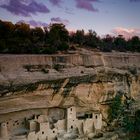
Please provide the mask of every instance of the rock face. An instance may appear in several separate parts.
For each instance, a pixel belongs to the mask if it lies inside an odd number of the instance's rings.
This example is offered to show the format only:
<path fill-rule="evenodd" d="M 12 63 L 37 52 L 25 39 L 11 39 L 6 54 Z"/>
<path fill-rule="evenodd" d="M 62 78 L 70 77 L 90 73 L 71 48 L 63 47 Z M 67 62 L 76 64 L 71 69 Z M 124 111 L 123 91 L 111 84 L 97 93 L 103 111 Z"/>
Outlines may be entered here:
<path fill-rule="evenodd" d="M 13 130 L 19 128 L 23 128 L 20 126 L 24 125 L 23 119 L 30 119 L 34 115 L 42 115 L 40 114 L 51 116 L 50 118 L 56 118 L 52 121 L 61 120 L 67 113 L 61 109 L 66 108 L 73 106 L 77 106 L 77 112 L 93 110 L 101 113 L 103 118 L 107 118 L 107 111 L 108 105 L 115 95 L 119 92 L 123 93 L 125 96 L 130 97 L 130 96 L 136 101 L 135 108 L 140 109 L 140 54 L 136 53 L 103 53 L 87 51 L 82 51 L 74 54 L 52 55 L 0 55 L 0 123 L 6 122 L 9 126 L 7 131 L 12 131 L 10 134 L 14 134 Z M 17 127 L 11 125 L 16 125 L 16 120 L 21 121 Z M 101 122 L 97 122 L 94 124 L 97 128 L 101 124 L 95 124 Z M 61 108 L 60 110 L 56 108 Z"/>

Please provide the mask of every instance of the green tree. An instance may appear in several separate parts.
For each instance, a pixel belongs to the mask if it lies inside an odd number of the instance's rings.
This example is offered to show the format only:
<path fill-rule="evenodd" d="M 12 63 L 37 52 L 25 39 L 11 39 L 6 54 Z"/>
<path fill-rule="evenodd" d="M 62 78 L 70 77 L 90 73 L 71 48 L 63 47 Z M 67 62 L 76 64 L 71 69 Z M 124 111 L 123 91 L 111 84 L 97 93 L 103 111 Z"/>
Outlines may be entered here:
<path fill-rule="evenodd" d="M 60 47 L 64 45 L 66 46 L 66 43 L 68 46 L 69 34 L 66 28 L 65 29 L 65 25 L 61 24 L 57 24 L 57 23 L 55 24 L 51 24 L 49 27 L 48 39 L 47 41 L 48 45 L 52 46 L 50 47 L 55 47 L 56 49 L 57 51 L 57 49 L 61 50 L 63 50 L 62 48 L 60 49 Z M 64 49 L 65 51 L 66 47 L 64 47 Z"/>
<path fill-rule="evenodd" d="M 8 47 L 6 47 L 10 44 L 8 42 L 9 38 L 12 38 L 15 27 L 14 24 L 10 23 L 12 22 L 2 21 L 0 19 L 0 51 L 1 53 L 5 53 L 8 52 Z"/>
<path fill-rule="evenodd" d="M 110 106 L 109 110 L 108 111 L 109 116 L 108 117 L 111 123 L 114 119 L 119 119 L 121 116 L 123 110 L 121 109 L 123 109 L 122 102 L 122 94 L 120 93 L 118 93 L 114 98 L 111 105 Z"/>
<path fill-rule="evenodd" d="M 21 23 L 17 23 L 19 24 L 15 24 L 14 36 L 17 37 L 25 38 L 29 37 L 30 33 L 30 28 L 29 24 Z"/>
<path fill-rule="evenodd" d="M 45 33 L 41 27 L 36 27 L 32 29 L 30 29 L 30 31 L 31 39 L 33 43 L 43 42 L 45 37 Z"/>
<path fill-rule="evenodd" d="M 131 39 L 129 39 L 127 43 L 128 43 L 128 50 L 131 51 L 136 52 L 140 52 L 140 40 L 138 36 L 136 36 L 132 37 Z"/>
<path fill-rule="evenodd" d="M 80 45 L 80 46 L 84 44 L 85 40 L 85 35 L 84 30 L 77 30 L 76 33 L 71 34 L 71 40 L 72 42 Z"/>
<path fill-rule="evenodd" d="M 113 41 L 114 43 L 114 37 L 110 36 L 112 35 L 107 34 L 102 40 L 101 44 L 100 45 L 100 50 L 104 52 L 111 52 L 114 47 Z"/>
<path fill-rule="evenodd" d="M 4 39 L 8 38 L 12 36 L 15 28 L 14 24 L 11 23 L 13 22 L 4 21 L 6 22 L 4 22 L 0 20 L 0 40 L 2 38 L 6 38 Z"/>
<path fill-rule="evenodd" d="M 54 23 L 56 24 L 51 24 L 49 27 L 49 38 L 51 43 L 54 43 L 54 41 L 58 41 L 59 43 L 59 41 L 64 42 L 68 42 L 69 36 L 69 34 L 66 28 L 65 29 L 65 25 L 61 24 Z"/>
<path fill-rule="evenodd" d="M 115 50 L 123 52 L 126 51 L 127 45 L 127 43 L 125 39 L 122 35 L 120 35 L 114 39 L 114 48 Z"/>
<path fill-rule="evenodd" d="M 96 32 L 91 30 L 89 30 L 89 31 L 85 36 L 85 45 L 89 47 L 96 48 L 98 47 L 100 41 L 99 37 L 98 37 Z"/>

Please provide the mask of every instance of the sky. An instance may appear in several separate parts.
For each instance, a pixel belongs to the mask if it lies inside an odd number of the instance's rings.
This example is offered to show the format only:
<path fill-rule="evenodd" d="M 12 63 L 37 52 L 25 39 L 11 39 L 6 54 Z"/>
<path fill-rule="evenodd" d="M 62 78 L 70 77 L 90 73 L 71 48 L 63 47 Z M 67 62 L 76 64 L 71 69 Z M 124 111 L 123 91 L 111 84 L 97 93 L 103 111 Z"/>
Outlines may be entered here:
<path fill-rule="evenodd" d="M 67 29 L 70 31 L 75 31 L 78 29 L 84 29 L 86 33 L 90 29 L 96 31 L 98 35 L 102 36 L 107 34 L 118 35 L 120 34 L 125 36 L 126 38 L 130 37 L 134 35 L 140 36 L 140 0 L 0 0 L 0 19 L 2 20 L 11 21 L 14 23 L 21 22 L 25 22 L 29 24 L 34 27 L 39 26 L 47 26 L 51 23 L 61 23 L 65 24 Z"/>

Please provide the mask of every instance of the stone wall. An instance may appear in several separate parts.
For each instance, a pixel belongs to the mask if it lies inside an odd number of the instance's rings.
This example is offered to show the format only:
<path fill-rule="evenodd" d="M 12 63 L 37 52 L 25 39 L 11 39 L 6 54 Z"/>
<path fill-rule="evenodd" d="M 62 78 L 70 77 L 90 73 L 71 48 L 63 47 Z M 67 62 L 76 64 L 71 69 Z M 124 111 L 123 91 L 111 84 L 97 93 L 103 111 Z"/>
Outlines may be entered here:
<path fill-rule="evenodd" d="M 23 68 L 23 65 L 48 65 L 52 67 L 55 64 L 61 63 L 66 64 L 71 64 L 71 66 L 78 66 L 82 65 L 87 66 L 102 66 L 120 68 L 125 66 L 129 67 L 131 66 L 135 66 L 140 67 L 140 62 L 139 64 L 140 58 L 140 54 L 136 53 L 117 53 L 119 52 L 113 53 L 92 53 L 92 52 L 87 55 L 88 54 L 75 54 L 57 55 L 0 55 L 0 63 L 1 73 L 3 70 L 10 71 L 16 71 L 20 68 Z"/>

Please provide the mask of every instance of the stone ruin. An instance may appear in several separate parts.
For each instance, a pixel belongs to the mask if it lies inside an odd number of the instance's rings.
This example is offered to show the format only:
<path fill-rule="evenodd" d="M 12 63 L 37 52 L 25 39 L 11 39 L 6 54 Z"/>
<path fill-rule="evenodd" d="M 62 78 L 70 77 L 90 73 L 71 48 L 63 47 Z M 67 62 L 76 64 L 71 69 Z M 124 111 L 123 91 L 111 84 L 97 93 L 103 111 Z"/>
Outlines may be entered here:
<path fill-rule="evenodd" d="M 23 120 L 18 120 L 13 123 L 11 119 L 11 121 L 3 122 L 1 123 L 0 132 L 0 139 L 3 140 L 57 140 L 55 139 L 61 140 L 76 139 L 84 137 L 86 134 L 86 136 L 90 135 L 94 135 L 101 130 L 102 126 L 102 116 L 100 112 L 101 111 L 95 110 L 84 109 L 80 107 L 70 106 L 66 108 L 52 108 L 48 109 L 48 114 L 50 111 L 50 114 L 46 115 L 42 114 L 38 115 L 34 115 L 34 117 L 32 118 L 26 119 L 28 118 L 23 118 Z M 56 111 L 54 113 L 53 109 L 54 110 Z M 13 128 L 14 125 L 14 130 Z M 12 131 L 15 130 L 14 132 Z"/>

